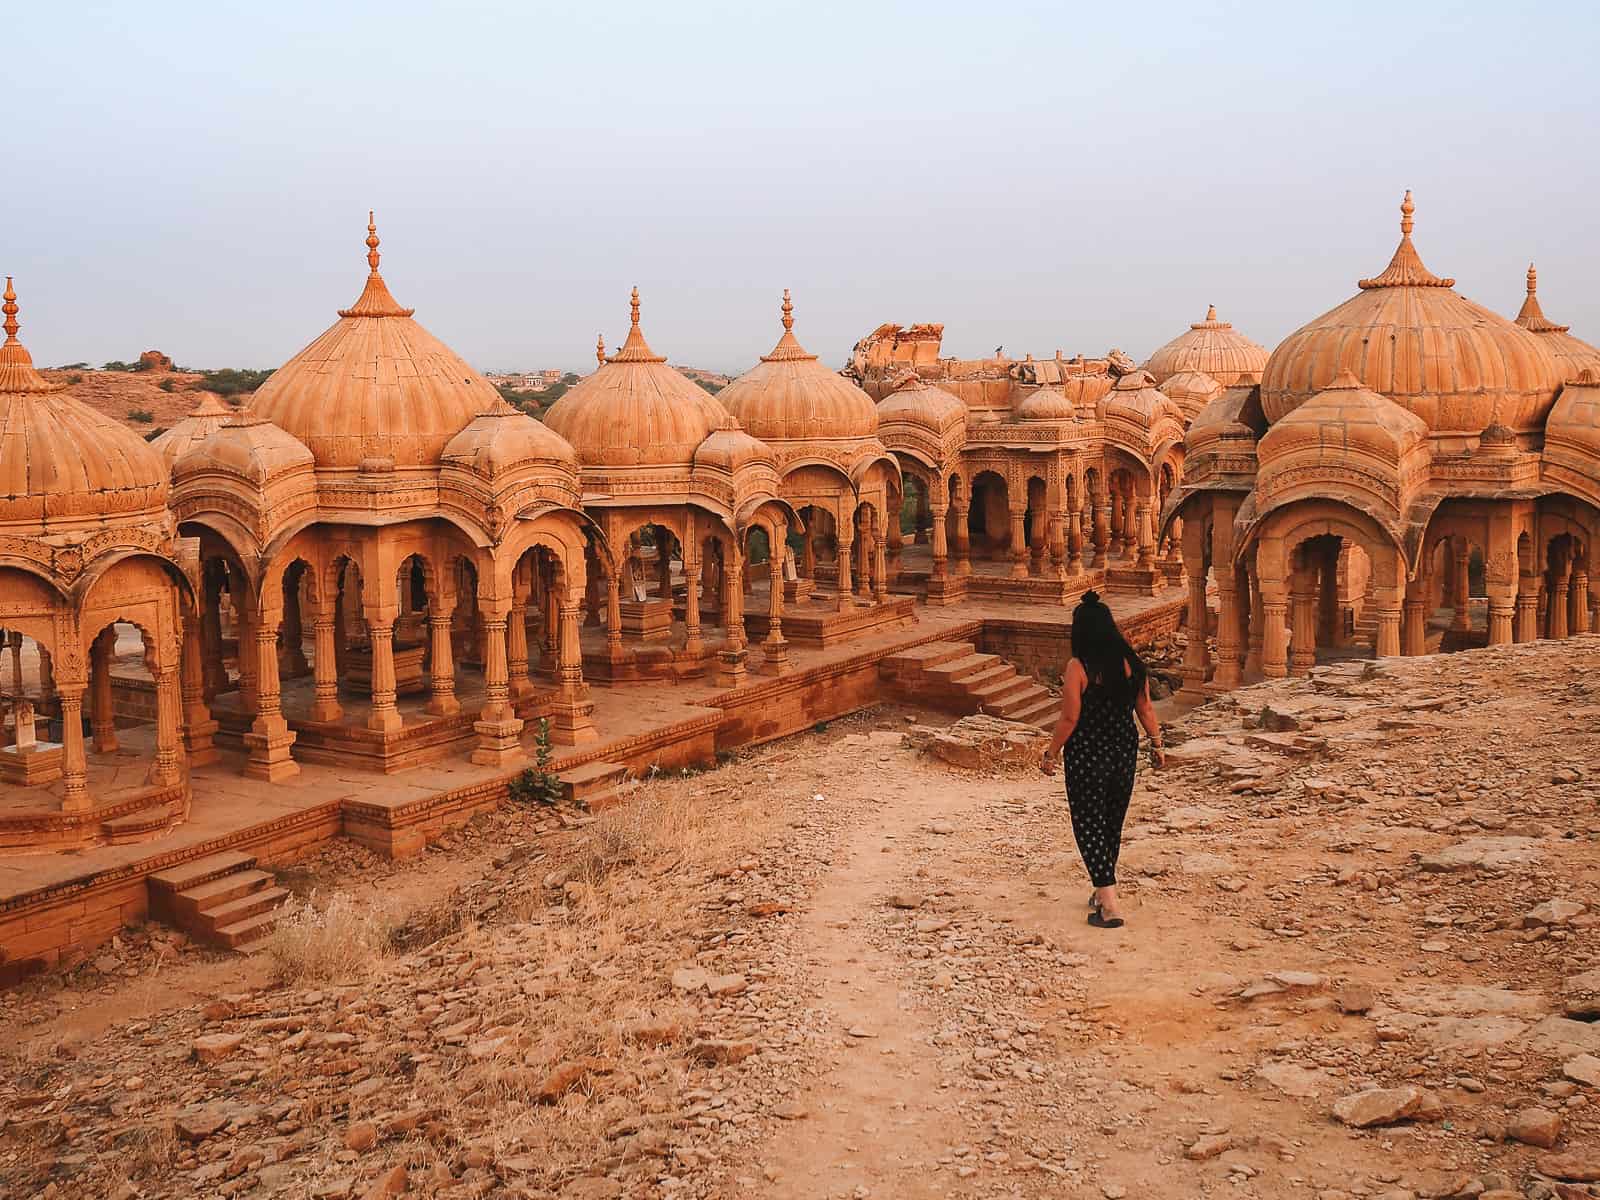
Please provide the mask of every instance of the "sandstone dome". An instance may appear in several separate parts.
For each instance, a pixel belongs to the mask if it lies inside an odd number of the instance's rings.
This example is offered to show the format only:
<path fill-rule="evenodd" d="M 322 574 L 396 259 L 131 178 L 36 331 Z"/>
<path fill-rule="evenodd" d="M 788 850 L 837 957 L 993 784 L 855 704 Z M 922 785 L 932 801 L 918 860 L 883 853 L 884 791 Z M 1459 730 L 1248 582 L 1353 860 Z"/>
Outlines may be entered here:
<path fill-rule="evenodd" d="M 375 226 L 369 221 L 367 242 L 370 273 L 361 296 L 351 308 L 340 311 L 338 322 L 277 370 L 255 394 L 249 409 L 307 445 L 320 468 L 355 469 L 367 460 L 391 459 L 396 467 L 435 466 L 448 440 L 499 399 L 497 391 L 446 346 L 412 319 L 412 311 L 397 304 L 378 271 L 379 253 Z"/>
<path fill-rule="evenodd" d="M 1329 386 L 1342 370 L 1351 370 L 1363 386 L 1392 400 L 1420 417 L 1434 435 L 1467 442 L 1497 420 L 1519 434 L 1536 432 L 1549 411 L 1563 373 L 1538 337 L 1453 291 L 1454 280 L 1434 276 L 1422 263 L 1411 241 L 1414 206 L 1408 191 L 1402 205 L 1401 240 L 1387 269 L 1377 277 L 1359 281 L 1359 294 L 1289 335 L 1271 354 L 1262 377 L 1262 406 L 1269 421 L 1279 421 L 1312 396 Z"/>
<path fill-rule="evenodd" d="M 253 411 L 245 410 L 231 417 L 203 441 L 175 459 L 171 468 L 174 482 L 210 470 L 232 475 L 258 488 L 300 468 L 310 469 L 317 465 L 311 451 L 304 443 Z"/>
<path fill-rule="evenodd" d="M 1600 367 L 1585 367 L 1565 386 L 1552 410 L 1547 424 L 1543 455 L 1546 471 L 1560 479 L 1585 483 L 1592 495 L 1600 499 Z"/>
<path fill-rule="evenodd" d="M 601 357 L 599 368 L 562 396 L 545 414 L 545 424 L 571 444 L 582 466 L 690 466 L 697 448 L 713 432 L 738 426 L 719 400 L 666 364 L 666 358 L 653 353 L 640 331 L 638 289 L 633 289 L 630 331 L 621 350 L 609 358 Z"/>
<path fill-rule="evenodd" d="M 1075 403 L 1062 390 L 1051 387 L 1044 387 L 1028 394 L 1018 403 L 1015 413 L 1017 419 L 1025 421 L 1070 421 L 1078 419 Z"/>
<path fill-rule="evenodd" d="M 1150 427 L 1160 418 L 1164 416 L 1181 423 L 1183 418 L 1175 402 L 1156 388 L 1154 378 L 1148 371 L 1135 370 L 1118 378 L 1112 388 L 1101 400 L 1102 415 L 1107 419 L 1119 418 Z"/>
<path fill-rule="evenodd" d="M 497 395 L 496 404 L 475 418 L 446 445 L 441 455 L 441 462 L 462 466 L 493 482 L 526 468 L 542 471 L 557 471 L 575 482 L 577 469 L 576 455 L 571 446 L 558 434 L 539 421 L 521 412 Z"/>
<path fill-rule="evenodd" d="M 1570 334 L 1570 327 L 1550 321 L 1543 312 L 1537 297 L 1537 274 L 1534 264 L 1529 264 L 1526 280 L 1526 296 L 1515 322 L 1520 327 L 1536 335 L 1556 359 L 1564 380 L 1574 380 L 1586 367 L 1600 372 L 1600 349 Z"/>
<path fill-rule="evenodd" d="M 206 392 L 193 410 L 150 443 L 163 457 L 170 466 L 190 450 L 200 445 L 236 413 L 214 393 Z"/>
<path fill-rule="evenodd" d="M 880 425 L 893 421 L 918 426 L 940 434 L 966 422 L 967 407 L 960 398 L 918 376 L 913 375 L 877 404 Z"/>
<path fill-rule="evenodd" d="M 1198 370 L 1186 370 L 1175 373 L 1159 384 L 1158 389 L 1174 401 L 1182 413 L 1185 421 L 1192 421 L 1208 404 L 1225 390 L 1223 385 L 1210 375 Z M 1246 378 L 1253 380 L 1258 377 L 1252 372 L 1242 372 L 1233 382 Z"/>
<path fill-rule="evenodd" d="M 110 523 L 119 518 L 166 519 L 167 467 L 160 454 L 130 429 L 64 392 L 67 385 L 51 383 L 38 374 L 25 347 L 18 341 L 17 298 L 8 276 L 3 301 L 5 341 L 0 347 L 0 523 L 44 533 L 59 527 L 90 527 Z"/>
<path fill-rule="evenodd" d="M 1157 349 L 1144 364 L 1144 369 L 1152 374 L 1158 386 L 1180 372 L 1201 371 L 1224 387 L 1231 386 L 1241 374 L 1262 372 L 1269 354 L 1265 349 L 1234 329 L 1231 323 L 1217 319 L 1215 306 L 1210 306 L 1203 321 L 1191 324 L 1189 330 Z"/>
<path fill-rule="evenodd" d="M 733 381 L 716 397 L 750 436 L 767 442 L 872 438 L 878 433 L 878 408 L 867 393 L 805 351 L 793 336 L 793 308 L 786 288 L 782 306 L 783 333 L 773 351 L 762 358 L 759 364 Z"/>

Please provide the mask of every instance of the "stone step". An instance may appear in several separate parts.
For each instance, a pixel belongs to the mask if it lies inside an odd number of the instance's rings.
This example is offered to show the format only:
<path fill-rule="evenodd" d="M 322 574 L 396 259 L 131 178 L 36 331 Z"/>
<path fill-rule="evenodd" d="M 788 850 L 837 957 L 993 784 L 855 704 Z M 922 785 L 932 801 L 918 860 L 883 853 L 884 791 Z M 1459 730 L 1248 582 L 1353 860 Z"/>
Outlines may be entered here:
<path fill-rule="evenodd" d="M 121 844 L 143 838 L 164 828 L 172 819 L 173 813 L 171 804 L 162 804 L 101 822 L 101 831 L 109 844 Z"/>
<path fill-rule="evenodd" d="M 980 686 L 969 689 L 969 694 L 973 696 L 987 712 L 995 711 L 994 706 L 1034 691 L 1038 686 L 1032 679 L 1018 675 L 1013 670 L 1009 677 L 995 679 Z"/>
<path fill-rule="evenodd" d="M 974 648 L 969 644 L 954 642 L 929 642 L 885 657 L 880 664 L 880 668 L 894 675 L 916 675 L 927 669 L 971 654 Z"/>
<path fill-rule="evenodd" d="M 257 943 L 275 928 L 277 911 L 273 910 L 252 916 L 230 925 L 215 930 L 215 939 L 217 943 L 234 950 L 247 950 L 251 943 Z"/>
<path fill-rule="evenodd" d="M 997 656 L 973 652 L 966 655 L 929 668 L 924 672 L 930 680 L 939 683 L 963 683 L 971 677 L 991 667 L 1000 661 Z"/>
<path fill-rule="evenodd" d="M 238 898 L 272 885 L 276 879 L 273 873 L 258 869 L 246 869 L 229 874 L 185 890 L 175 895 L 174 911 L 186 916 L 197 916 Z"/>
<path fill-rule="evenodd" d="M 629 768 L 624 764 L 605 762 L 597 762 L 578 766 L 562 772 L 557 777 L 562 784 L 564 800 L 581 805 L 600 795 L 615 791 L 616 787 L 626 776 Z"/>
<path fill-rule="evenodd" d="M 1014 698 L 994 711 L 993 715 L 1046 728 L 1053 727 L 1059 714 L 1060 700 L 1041 689 L 1038 694 L 1028 694 Z"/>
<path fill-rule="evenodd" d="M 289 890 L 279 885 L 256 890 L 199 913 L 198 925 L 205 932 L 214 936 L 221 930 L 261 914 L 274 912 L 289 896 Z"/>
<path fill-rule="evenodd" d="M 213 855 L 183 863 L 148 876 L 148 884 L 153 890 L 173 894 L 220 877 L 231 872 L 253 868 L 257 861 L 254 855 L 236 851 L 225 851 Z"/>

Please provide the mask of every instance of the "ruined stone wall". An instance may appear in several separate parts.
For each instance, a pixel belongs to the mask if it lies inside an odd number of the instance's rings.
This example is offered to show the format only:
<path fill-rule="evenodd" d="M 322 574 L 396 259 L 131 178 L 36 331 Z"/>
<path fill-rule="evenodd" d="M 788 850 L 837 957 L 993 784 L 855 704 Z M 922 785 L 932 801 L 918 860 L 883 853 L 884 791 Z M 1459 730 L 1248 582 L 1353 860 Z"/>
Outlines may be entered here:
<path fill-rule="evenodd" d="M 989 618 L 984 621 L 976 642 L 982 652 L 1000 655 L 1020 670 L 1039 677 L 1057 677 L 1071 655 L 1070 622 L 1059 619 L 1042 620 Z M 1184 603 L 1176 596 L 1171 602 L 1122 623 L 1124 633 L 1135 648 L 1140 649 L 1180 628 L 1184 614 Z"/>

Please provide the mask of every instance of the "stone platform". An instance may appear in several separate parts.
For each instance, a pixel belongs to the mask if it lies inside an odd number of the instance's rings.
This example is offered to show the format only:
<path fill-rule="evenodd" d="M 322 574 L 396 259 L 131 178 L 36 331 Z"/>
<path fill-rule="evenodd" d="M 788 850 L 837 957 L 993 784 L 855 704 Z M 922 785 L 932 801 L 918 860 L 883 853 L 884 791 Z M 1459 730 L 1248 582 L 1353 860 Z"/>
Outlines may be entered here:
<path fill-rule="evenodd" d="M 508 782 L 531 763 L 535 731 L 531 723 L 522 734 L 528 760 L 512 769 L 476 766 L 461 754 L 390 776 L 354 765 L 303 761 L 299 776 L 278 785 L 243 777 L 243 755 L 224 744 L 220 761 L 191 771 L 193 805 L 181 824 L 143 844 L 101 845 L 70 855 L 46 853 L 0 860 L 0 985 L 99 944 L 124 924 L 148 915 L 147 876 L 225 850 L 249 853 L 264 868 L 290 863 L 334 836 L 349 836 L 393 858 L 414 855 L 447 830 L 507 801 Z M 918 611 L 915 624 L 869 631 L 840 646 L 791 646 L 792 671 L 727 689 L 706 678 L 591 687 L 600 740 L 556 757 L 557 772 L 592 764 L 619 764 L 639 772 L 711 763 L 719 751 L 778 738 L 891 697 L 879 670 L 884 658 L 927 643 L 967 641 L 1028 671 L 1060 666 L 1068 655 L 1069 608 L 1041 606 L 1019 619 L 1015 605 L 964 604 Z M 1182 606 L 1176 598 L 1126 600 L 1115 605 L 1124 628 L 1138 642 L 1176 629 Z M 754 646 L 751 666 L 760 667 L 761 650 Z"/>

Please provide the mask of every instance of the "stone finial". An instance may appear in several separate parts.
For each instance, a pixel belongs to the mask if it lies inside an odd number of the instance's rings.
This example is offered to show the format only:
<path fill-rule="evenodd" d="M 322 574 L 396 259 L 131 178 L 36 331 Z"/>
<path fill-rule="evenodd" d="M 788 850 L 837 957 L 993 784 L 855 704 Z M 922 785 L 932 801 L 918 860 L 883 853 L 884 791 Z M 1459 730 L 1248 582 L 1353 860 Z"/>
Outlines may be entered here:
<path fill-rule="evenodd" d="M 781 305 L 783 326 L 786 331 L 792 331 L 793 325 L 793 307 L 790 296 L 790 289 L 785 288 L 783 292 L 783 300 Z"/>
<path fill-rule="evenodd" d="M 1401 231 L 1403 235 L 1409 237 L 1414 227 L 1413 215 L 1415 210 L 1411 190 L 1407 188 L 1400 209 L 1402 214 L 1401 225 Z"/>
<path fill-rule="evenodd" d="M 632 328 L 638 328 L 640 323 L 640 307 L 639 292 L 636 285 L 632 287 L 630 303 L 631 315 L 630 320 Z"/>
<path fill-rule="evenodd" d="M 1214 304 L 1210 304 L 1205 318 L 1206 322 L 1215 322 L 1217 318 L 1216 308 Z"/>
<path fill-rule="evenodd" d="M 603 333 L 597 334 L 596 355 L 597 365 L 605 365 L 606 359 L 605 346 Z"/>
<path fill-rule="evenodd" d="M 365 243 L 369 249 L 367 259 L 370 269 L 374 274 L 378 273 L 380 257 L 378 249 L 380 242 L 376 232 L 374 211 L 369 209 L 369 218 L 368 233 Z"/>
<path fill-rule="evenodd" d="M 1534 264 L 1530 262 L 1526 276 L 1526 289 L 1528 297 L 1532 298 L 1536 296 L 1537 286 L 1537 273 Z"/>
<path fill-rule="evenodd" d="M 16 300 L 12 277 L 8 275 L 6 279 L 6 287 L 4 292 L 3 303 L 0 307 L 4 314 L 4 328 L 7 343 L 15 343 L 20 326 L 16 318 L 19 309 Z"/>

